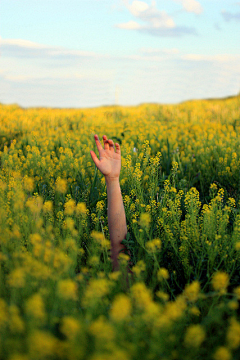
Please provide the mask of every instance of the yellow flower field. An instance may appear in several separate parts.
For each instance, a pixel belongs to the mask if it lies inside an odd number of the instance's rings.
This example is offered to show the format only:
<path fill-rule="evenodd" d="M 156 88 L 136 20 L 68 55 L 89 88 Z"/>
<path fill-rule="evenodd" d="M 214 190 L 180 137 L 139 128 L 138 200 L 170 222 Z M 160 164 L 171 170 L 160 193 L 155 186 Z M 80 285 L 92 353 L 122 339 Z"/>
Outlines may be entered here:
<path fill-rule="evenodd" d="M 0 105 L 0 358 L 5 360 L 82 360 L 160 360 L 183 360 L 202 359 L 223 360 L 238 359 L 240 348 L 240 142 L 240 96 L 220 100 L 191 101 L 176 105 L 143 104 L 135 107 L 112 106 L 89 109 L 53 109 L 35 108 L 23 109 L 15 105 Z M 121 145 L 122 163 L 120 181 L 128 228 L 127 239 L 123 241 L 131 255 L 133 277 L 129 277 L 129 286 L 126 281 L 129 255 L 123 253 L 119 256 L 120 270 L 113 273 L 110 258 L 110 242 L 107 218 L 107 197 L 105 179 L 92 162 L 90 150 L 97 152 L 93 134 L 104 135 Z"/>

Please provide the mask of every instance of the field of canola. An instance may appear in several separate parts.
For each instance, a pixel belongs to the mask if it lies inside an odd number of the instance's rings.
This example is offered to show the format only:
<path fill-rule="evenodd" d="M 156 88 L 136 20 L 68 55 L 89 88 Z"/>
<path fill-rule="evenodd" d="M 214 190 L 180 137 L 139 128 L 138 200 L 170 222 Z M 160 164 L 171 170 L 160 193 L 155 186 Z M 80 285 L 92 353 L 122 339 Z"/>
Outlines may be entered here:
<path fill-rule="evenodd" d="M 223 100 L 191 101 L 176 105 L 145 104 L 135 107 L 104 107 L 92 109 L 23 109 L 15 105 L 0 105 L 0 358 L 4 360 L 156 360 L 191 360 L 195 359 L 232 360 L 240 358 L 240 136 L 240 96 Z M 126 278 L 129 255 L 120 254 L 120 271 L 111 272 L 110 243 L 107 222 L 107 198 L 105 180 L 92 161 L 90 151 L 97 152 L 93 134 L 104 135 L 121 145 L 122 163 L 120 181 L 128 228 L 128 235 L 125 243 L 131 254 L 134 277 L 127 287 Z"/>

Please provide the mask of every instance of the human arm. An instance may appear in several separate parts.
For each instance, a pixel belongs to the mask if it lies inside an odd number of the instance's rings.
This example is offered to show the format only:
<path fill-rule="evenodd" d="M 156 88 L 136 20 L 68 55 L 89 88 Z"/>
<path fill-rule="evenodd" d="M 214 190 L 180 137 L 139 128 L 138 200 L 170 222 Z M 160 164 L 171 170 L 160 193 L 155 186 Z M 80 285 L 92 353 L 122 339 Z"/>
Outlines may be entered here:
<path fill-rule="evenodd" d="M 100 159 L 98 159 L 96 155 L 92 150 L 90 153 L 95 164 L 105 177 L 107 189 L 108 203 L 108 222 L 111 245 L 111 256 L 113 268 L 114 271 L 119 269 L 118 255 L 121 250 L 126 248 L 121 242 L 126 236 L 127 232 L 126 217 L 122 197 L 119 179 L 121 167 L 121 154 L 120 145 L 117 143 L 115 144 L 116 152 L 114 148 L 114 144 L 112 140 L 108 140 L 106 135 L 103 136 L 104 146 L 104 150 L 97 135 L 94 136 Z"/>

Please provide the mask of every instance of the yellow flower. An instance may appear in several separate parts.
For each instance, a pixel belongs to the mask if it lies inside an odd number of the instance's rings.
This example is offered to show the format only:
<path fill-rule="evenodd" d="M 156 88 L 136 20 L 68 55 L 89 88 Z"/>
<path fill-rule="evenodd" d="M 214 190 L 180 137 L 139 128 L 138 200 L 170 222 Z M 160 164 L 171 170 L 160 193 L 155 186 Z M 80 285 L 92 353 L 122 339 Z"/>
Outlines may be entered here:
<path fill-rule="evenodd" d="M 141 272 L 146 270 L 146 265 L 143 260 L 139 260 L 136 264 L 136 265 L 132 267 L 132 271 L 137 275 L 135 276 L 139 276 Z"/>
<path fill-rule="evenodd" d="M 198 324 L 194 325 L 190 325 L 187 329 L 184 339 L 184 343 L 186 347 L 198 347 L 201 345 L 205 338 L 205 332 L 202 326 Z"/>
<path fill-rule="evenodd" d="M 121 252 L 118 256 L 119 261 L 122 265 L 126 265 L 129 260 L 130 260 L 130 256 L 126 254 Z"/>
<path fill-rule="evenodd" d="M 157 276 L 159 281 L 162 281 L 164 279 L 168 279 L 169 277 L 169 273 L 167 269 L 165 268 L 160 268 L 158 271 Z"/>
<path fill-rule="evenodd" d="M 168 301 L 169 297 L 170 296 L 166 293 L 162 291 L 158 291 L 157 293 L 156 291 L 156 295 L 161 299 L 164 301 Z"/>
<path fill-rule="evenodd" d="M 85 216 L 87 211 L 86 204 L 82 202 L 81 202 L 77 204 L 75 210 L 75 211 L 77 215 L 81 215 Z"/>
<path fill-rule="evenodd" d="M 232 301 L 229 301 L 228 306 L 231 310 L 237 310 L 239 306 L 238 302 L 234 300 L 230 300 Z"/>
<path fill-rule="evenodd" d="M 98 340 L 103 341 L 109 342 L 113 340 L 115 336 L 115 332 L 113 327 L 102 314 L 101 316 L 90 325 L 89 330 L 91 334 L 95 336 Z"/>
<path fill-rule="evenodd" d="M 8 310 L 6 302 L 2 299 L 0 297 L 0 328 L 1 328 L 7 323 L 8 317 Z"/>
<path fill-rule="evenodd" d="M 198 296 L 200 289 L 200 283 L 198 281 L 194 281 L 190 284 L 186 285 L 185 289 L 184 290 L 184 295 L 186 296 L 187 300 L 191 302 L 195 302 L 198 298 Z"/>
<path fill-rule="evenodd" d="M 75 200 L 71 199 L 69 199 L 64 205 L 64 211 L 65 215 L 73 215 L 73 214 L 75 210 L 76 205 Z"/>
<path fill-rule="evenodd" d="M 148 213 L 141 213 L 139 223 L 140 226 L 144 228 L 146 227 L 147 228 L 149 227 L 151 220 L 151 215 Z"/>
<path fill-rule="evenodd" d="M 143 282 L 141 282 L 134 284 L 131 288 L 131 294 L 138 307 L 143 308 L 147 308 L 147 307 L 152 301 L 152 295 L 150 289 L 149 290 Z"/>
<path fill-rule="evenodd" d="M 114 350 L 108 353 L 104 353 L 104 355 L 100 353 L 101 354 L 95 354 L 88 360 L 114 360 L 130 360 L 129 354 L 126 351 L 118 349 L 114 349 Z"/>
<path fill-rule="evenodd" d="M 239 286 L 235 288 L 234 287 L 234 292 L 236 295 L 238 300 L 240 300 L 240 286 Z"/>
<path fill-rule="evenodd" d="M 23 268 L 16 268 L 18 269 L 14 269 L 9 275 L 8 278 L 8 282 L 11 287 L 22 288 L 25 286 L 25 272 Z"/>
<path fill-rule="evenodd" d="M 98 243 L 100 244 L 103 249 L 105 248 L 110 249 L 111 245 L 110 246 L 110 241 L 106 239 L 103 233 L 99 232 L 94 230 L 94 231 L 91 232 L 91 235 L 94 240 Z"/>
<path fill-rule="evenodd" d="M 229 282 L 229 277 L 227 273 L 220 271 L 216 271 L 218 272 L 214 273 L 212 280 L 212 285 L 214 289 L 215 290 L 220 292 L 220 294 L 222 294 L 226 293 L 226 290 L 228 286 Z"/>
<path fill-rule="evenodd" d="M 26 305 L 26 313 L 32 316 L 36 319 L 41 321 L 45 321 L 46 319 L 46 315 L 45 311 L 44 302 L 40 294 L 35 294 L 27 300 Z"/>
<path fill-rule="evenodd" d="M 10 305 L 9 308 L 9 327 L 11 332 L 16 333 L 22 333 L 25 329 L 25 324 L 24 322 L 20 316 L 20 312 L 17 306 L 15 305 Z"/>
<path fill-rule="evenodd" d="M 30 210 L 33 214 L 39 214 L 42 208 L 43 204 L 43 200 L 41 196 L 35 196 L 37 197 L 30 198 L 26 201 L 26 205 Z"/>
<path fill-rule="evenodd" d="M 65 179 L 57 178 L 56 183 L 56 191 L 63 194 L 67 192 L 67 181 Z"/>
<path fill-rule="evenodd" d="M 199 316 L 200 314 L 200 310 L 195 306 L 193 306 L 193 307 L 189 309 L 189 312 L 194 315 Z"/>
<path fill-rule="evenodd" d="M 53 202 L 50 200 L 46 201 L 45 202 L 43 205 L 43 211 L 47 213 L 50 212 L 54 211 L 53 210 Z"/>
<path fill-rule="evenodd" d="M 89 260 L 89 265 L 94 266 L 98 265 L 99 263 L 99 257 L 94 255 L 95 256 L 90 257 Z"/>
<path fill-rule="evenodd" d="M 109 274 L 109 279 L 117 281 L 121 274 L 121 272 L 119 271 L 115 271 Z"/>
<path fill-rule="evenodd" d="M 156 238 L 156 239 L 151 240 L 146 243 L 146 249 L 150 252 L 155 252 L 160 250 L 162 244 L 160 239 Z"/>
<path fill-rule="evenodd" d="M 100 279 L 102 278 L 98 279 L 92 279 L 90 280 L 85 292 L 84 297 L 82 301 L 84 306 L 92 305 L 96 303 L 95 302 L 102 298 L 107 294 L 109 293 L 109 289 L 110 281 L 106 279 Z"/>
<path fill-rule="evenodd" d="M 231 360 L 232 356 L 231 357 L 231 352 L 225 347 L 221 346 L 223 347 L 219 347 L 215 352 L 213 356 L 213 359 L 216 360 Z"/>
<path fill-rule="evenodd" d="M 214 183 L 213 182 L 210 186 L 210 190 L 212 190 L 216 191 L 218 189 L 216 184 Z"/>
<path fill-rule="evenodd" d="M 31 358 L 37 359 L 53 358 L 56 350 L 57 343 L 57 339 L 49 332 L 42 331 L 38 330 L 34 330 L 31 334 L 28 339 L 29 354 Z"/>
<path fill-rule="evenodd" d="M 58 293 L 60 297 L 66 300 L 77 300 L 77 285 L 73 280 L 69 279 L 64 279 L 66 280 L 60 280 L 58 284 Z"/>
<path fill-rule="evenodd" d="M 169 320 L 175 320 L 183 316 L 185 310 L 187 306 L 185 299 L 182 295 L 179 295 L 175 301 L 171 301 L 166 303 L 165 308 L 165 315 L 168 316 Z"/>
<path fill-rule="evenodd" d="M 236 242 L 235 247 L 235 248 L 238 252 L 240 249 L 240 242 Z"/>
<path fill-rule="evenodd" d="M 231 349 L 236 349 L 239 347 L 240 343 L 240 323 L 233 317 L 231 317 L 229 322 L 230 322 L 229 328 L 227 330 L 227 339 L 228 347 Z"/>
<path fill-rule="evenodd" d="M 23 180 L 23 185 L 24 189 L 30 192 L 32 192 L 34 189 L 34 182 L 33 178 L 26 176 L 25 176 Z"/>
<path fill-rule="evenodd" d="M 71 340 L 75 338 L 77 335 L 81 327 L 80 328 L 80 324 L 74 317 L 70 316 L 65 316 L 64 318 L 63 316 L 62 323 L 60 329 L 63 334 L 69 339 Z"/>
<path fill-rule="evenodd" d="M 128 296 L 124 294 L 120 294 L 116 296 L 112 304 L 111 310 L 110 311 L 110 315 L 113 320 L 117 322 L 120 321 L 124 320 L 130 315 L 131 311 L 131 302 Z"/>

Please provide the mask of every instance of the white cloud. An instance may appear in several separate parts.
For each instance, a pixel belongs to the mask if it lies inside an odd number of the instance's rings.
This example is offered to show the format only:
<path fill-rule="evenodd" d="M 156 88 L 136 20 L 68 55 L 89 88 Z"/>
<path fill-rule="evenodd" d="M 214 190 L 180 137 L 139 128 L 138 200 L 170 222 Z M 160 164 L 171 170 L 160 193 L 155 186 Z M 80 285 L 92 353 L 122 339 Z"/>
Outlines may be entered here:
<path fill-rule="evenodd" d="M 211 61 L 224 62 L 235 61 L 240 60 L 240 55 L 221 54 L 213 55 L 192 54 L 191 54 L 187 54 L 182 56 L 182 60 L 183 59 L 195 61 Z M 240 70 L 240 65 L 239 68 Z"/>
<path fill-rule="evenodd" d="M 145 55 L 151 56 L 160 55 L 174 55 L 179 53 L 179 50 L 176 48 L 165 49 L 151 48 L 143 48 L 139 51 Z"/>
<path fill-rule="evenodd" d="M 45 45 L 21 39 L 4 39 L 0 38 L 0 42 L 1 56 L 5 57 L 9 56 L 33 58 L 45 58 L 43 57 L 51 58 L 49 57 L 56 58 L 81 58 L 98 57 L 98 53 L 75 50 L 72 50 L 64 48 Z"/>
<path fill-rule="evenodd" d="M 203 8 L 199 2 L 195 0 L 181 0 L 184 10 L 188 11 L 186 12 L 191 12 L 197 14 L 201 14 L 203 12 Z"/>
<path fill-rule="evenodd" d="M 131 5 L 128 6 L 129 9 L 132 14 L 137 17 L 140 17 L 142 13 L 143 13 L 149 9 L 149 5 L 146 3 L 142 1 L 140 1 L 134 0 Z"/>
<path fill-rule="evenodd" d="M 196 29 L 185 26 L 177 26 L 174 20 L 166 11 L 158 9 L 154 1 L 149 5 L 143 1 L 134 0 L 130 3 L 126 0 L 124 0 L 124 4 L 131 14 L 137 21 L 132 20 L 126 23 L 120 23 L 115 26 L 122 29 L 132 30 L 136 30 L 148 33 L 155 36 L 163 36 L 176 37 L 188 34 L 192 34 L 196 35 Z M 193 6 L 190 8 L 196 12 L 200 11 L 195 3 L 199 4 L 194 0 L 182 0 L 188 3 L 188 7 Z"/>
<path fill-rule="evenodd" d="M 122 23 L 115 26 L 122 29 L 134 30 L 139 29 L 141 28 L 140 24 L 136 23 L 138 22 L 132 21 L 130 21 L 126 23 Z"/>

